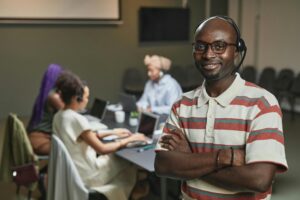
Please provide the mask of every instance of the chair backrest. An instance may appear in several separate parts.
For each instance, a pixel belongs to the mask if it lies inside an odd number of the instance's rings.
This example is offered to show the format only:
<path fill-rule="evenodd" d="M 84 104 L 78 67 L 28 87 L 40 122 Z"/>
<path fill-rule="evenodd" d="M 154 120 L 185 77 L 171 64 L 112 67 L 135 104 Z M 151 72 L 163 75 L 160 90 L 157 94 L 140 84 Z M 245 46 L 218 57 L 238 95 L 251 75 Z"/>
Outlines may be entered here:
<path fill-rule="evenodd" d="M 291 88 L 292 95 L 293 94 L 299 96 L 300 94 L 300 73 L 298 73 L 298 74 L 295 78 L 293 82 L 293 84 Z"/>
<path fill-rule="evenodd" d="M 187 65 L 185 69 L 187 78 L 188 88 L 184 89 L 184 92 L 192 90 L 200 86 L 204 80 L 204 78 L 200 72 L 197 69 L 194 65 Z"/>
<path fill-rule="evenodd" d="M 50 156 L 48 170 L 48 187 L 47 198 L 48 200 L 59 199 L 85 200 L 89 199 L 88 198 L 88 189 L 85 187 L 83 182 L 75 165 L 72 160 L 70 155 L 63 142 L 55 135 L 53 135 L 52 140 Z"/>
<path fill-rule="evenodd" d="M 247 65 L 249 66 L 245 66 L 242 70 L 241 73 L 241 77 L 247 81 L 249 82 L 256 83 L 256 77 L 257 71 L 255 67 L 253 66 Z"/>
<path fill-rule="evenodd" d="M 290 90 L 291 87 L 294 79 L 294 74 L 293 70 L 289 69 L 282 69 L 279 73 L 276 79 L 274 87 L 275 87 L 276 92 L 286 91 Z"/>
<path fill-rule="evenodd" d="M 274 94 L 274 87 L 276 76 L 276 71 L 273 67 L 269 66 L 264 68 L 261 73 L 258 81 L 258 85 L 264 88 L 270 92 Z"/>
<path fill-rule="evenodd" d="M 129 68 L 125 70 L 123 77 L 122 84 L 122 88 L 126 93 L 133 94 L 138 96 L 142 94 L 146 81 L 146 75 L 142 73 L 142 71 L 136 68 Z"/>
<path fill-rule="evenodd" d="M 179 84 L 181 87 L 183 89 L 187 79 L 185 70 L 181 66 L 177 65 L 172 65 L 169 71 L 168 72 Z"/>

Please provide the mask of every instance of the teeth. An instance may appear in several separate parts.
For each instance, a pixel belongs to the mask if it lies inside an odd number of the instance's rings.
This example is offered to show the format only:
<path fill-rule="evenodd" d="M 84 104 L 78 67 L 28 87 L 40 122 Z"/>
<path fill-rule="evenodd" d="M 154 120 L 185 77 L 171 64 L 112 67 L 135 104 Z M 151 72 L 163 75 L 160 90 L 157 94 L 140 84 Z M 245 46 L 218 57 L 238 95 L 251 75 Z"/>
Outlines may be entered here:
<path fill-rule="evenodd" d="M 210 65 L 205 65 L 204 68 L 208 70 L 212 70 L 218 67 L 218 64 L 208 64 Z"/>

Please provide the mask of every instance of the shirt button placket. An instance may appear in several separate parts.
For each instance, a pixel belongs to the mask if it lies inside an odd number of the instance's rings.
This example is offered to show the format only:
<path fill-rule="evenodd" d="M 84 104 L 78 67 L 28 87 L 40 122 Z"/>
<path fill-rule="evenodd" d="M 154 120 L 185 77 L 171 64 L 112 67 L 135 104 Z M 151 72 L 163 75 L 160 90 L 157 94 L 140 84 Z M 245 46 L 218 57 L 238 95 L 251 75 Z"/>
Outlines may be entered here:
<path fill-rule="evenodd" d="M 216 105 L 214 99 L 210 99 L 209 102 L 208 110 L 207 112 L 207 116 L 206 133 L 206 139 L 210 140 L 213 139 L 214 135 L 214 125 L 215 117 L 214 119 L 215 105 Z"/>

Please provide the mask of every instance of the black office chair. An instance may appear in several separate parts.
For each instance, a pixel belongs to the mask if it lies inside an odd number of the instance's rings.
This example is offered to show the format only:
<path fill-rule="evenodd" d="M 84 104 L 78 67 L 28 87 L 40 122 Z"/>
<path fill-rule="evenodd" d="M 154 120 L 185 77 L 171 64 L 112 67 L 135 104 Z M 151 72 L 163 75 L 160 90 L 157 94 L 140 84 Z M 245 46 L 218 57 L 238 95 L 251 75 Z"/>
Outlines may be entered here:
<path fill-rule="evenodd" d="M 244 66 L 246 67 L 242 68 L 241 75 L 242 78 L 249 82 L 256 83 L 256 79 L 257 71 L 255 67 L 253 66 L 247 65 L 249 66 Z"/>
<path fill-rule="evenodd" d="M 146 72 L 144 73 L 140 70 L 136 68 L 129 68 L 125 70 L 123 77 L 122 84 L 122 88 L 124 92 L 130 94 L 134 95 L 138 98 L 142 95 L 147 78 L 146 76 Z"/>
<path fill-rule="evenodd" d="M 189 65 L 184 68 L 187 78 L 186 76 L 186 84 L 183 85 L 183 91 L 186 92 L 194 89 L 200 86 L 202 83 L 204 79 L 202 75 L 196 68 L 194 65 Z"/>
<path fill-rule="evenodd" d="M 258 81 L 258 85 L 263 88 L 274 94 L 275 94 L 274 86 L 276 78 L 276 71 L 273 67 L 269 66 L 264 68 L 261 73 Z"/>
<path fill-rule="evenodd" d="M 16 193 L 19 195 L 21 187 L 25 187 L 28 191 L 27 198 L 31 199 L 32 192 L 39 186 L 40 190 L 39 178 L 45 174 L 39 169 L 40 161 L 47 158 L 38 156 L 34 154 L 33 150 L 26 131 L 25 127 L 23 123 L 16 114 L 10 113 L 7 119 L 6 125 L 6 129 L 4 135 L 3 151 L 2 152 L 0 170 L 0 181 L 13 181 L 17 185 L 17 189 Z"/>
<path fill-rule="evenodd" d="M 275 95 L 277 98 L 279 103 L 281 103 L 282 98 L 290 95 L 290 90 L 292 86 L 294 79 L 294 74 L 293 70 L 289 69 L 285 68 L 287 69 L 282 69 L 279 73 L 275 81 L 274 87 L 275 91 Z"/>
<path fill-rule="evenodd" d="M 292 86 L 290 90 L 289 101 L 291 108 L 291 116 L 293 120 L 295 117 L 295 107 L 296 99 L 300 97 L 300 73 L 298 73 L 298 74 L 295 78 L 293 82 Z"/>
<path fill-rule="evenodd" d="M 187 78 L 186 76 L 186 72 L 185 71 L 181 66 L 177 65 L 172 65 L 169 71 L 167 72 L 178 82 L 182 89 L 185 87 Z"/>

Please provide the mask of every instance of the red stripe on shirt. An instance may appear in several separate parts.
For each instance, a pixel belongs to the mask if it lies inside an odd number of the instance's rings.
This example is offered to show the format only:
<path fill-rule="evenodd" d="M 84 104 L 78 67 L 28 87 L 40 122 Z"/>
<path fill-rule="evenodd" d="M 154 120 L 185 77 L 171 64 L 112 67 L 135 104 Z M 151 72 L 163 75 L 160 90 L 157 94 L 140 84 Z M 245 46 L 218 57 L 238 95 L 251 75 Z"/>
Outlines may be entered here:
<path fill-rule="evenodd" d="M 206 122 L 195 122 L 181 121 L 180 124 L 181 128 L 196 129 L 205 129 L 206 127 Z"/>
<path fill-rule="evenodd" d="M 278 107 L 280 106 L 275 105 L 270 107 L 269 107 L 261 110 L 256 116 L 255 118 L 256 118 L 264 114 L 273 112 L 277 113 L 280 117 L 282 117 L 282 113 L 280 108 Z"/>
<path fill-rule="evenodd" d="M 268 133 L 262 133 L 254 135 L 250 135 L 248 138 L 247 143 L 249 143 L 260 140 L 267 140 L 272 139 L 277 141 L 284 145 L 284 137 L 282 135 L 278 135 L 280 134 L 273 132 L 275 133 L 266 132 Z"/>
<path fill-rule="evenodd" d="M 248 124 L 246 122 L 245 124 L 239 123 L 222 123 L 218 122 L 220 123 L 216 123 L 215 122 L 214 129 L 225 130 L 230 130 L 243 131 L 248 132 L 249 130 L 250 129 Z"/>
<path fill-rule="evenodd" d="M 182 104 L 186 106 L 192 106 L 197 105 L 197 98 L 192 99 L 184 98 L 180 101 L 180 104 Z"/>
<path fill-rule="evenodd" d="M 245 86 L 256 87 L 257 88 L 261 88 L 255 84 L 251 82 L 247 82 L 246 80 L 245 85 Z"/>

